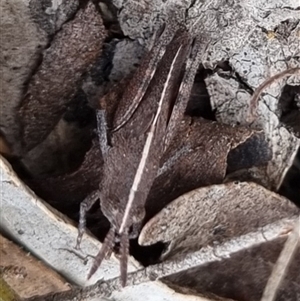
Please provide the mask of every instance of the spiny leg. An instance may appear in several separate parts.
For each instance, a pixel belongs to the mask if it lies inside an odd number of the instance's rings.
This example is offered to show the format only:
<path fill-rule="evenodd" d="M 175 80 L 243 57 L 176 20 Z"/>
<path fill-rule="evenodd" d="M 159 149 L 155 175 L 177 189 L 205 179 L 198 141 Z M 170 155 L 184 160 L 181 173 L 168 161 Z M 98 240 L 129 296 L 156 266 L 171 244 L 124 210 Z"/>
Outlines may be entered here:
<path fill-rule="evenodd" d="M 86 214 L 91 208 L 99 198 L 99 191 L 97 190 L 95 191 L 94 191 L 83 200 L 80 205 L 80 213 L 78 229 L 78 233 L 77 240 L 75 248 L 78 249 L 80 249 L 80 245 L 84 232 L 85 234 L 86 224 Z"/>
<path fill-rule="evenodd" d="M 120 252 L 121 256 L 120 261 L 121 282 L 122 286 L 125 287 L 127 280 L 127 270 L 129 251 L 129 243 L 128 230 L 127 227 L 121 235 L 120 244 Z"/>
<path fill-rule="evenodd" d="M 109 251 L 110 253 L 114 245 L 115 231 L 116 230 L 112 227 L 111 227 L 105 238 L 105 239 L 100 250 L 96 256 L 94 261 L 87 278 L 89 280 L 92 276 L 97 270 L 101 264 L 103 260 L 106 256 Z"/>

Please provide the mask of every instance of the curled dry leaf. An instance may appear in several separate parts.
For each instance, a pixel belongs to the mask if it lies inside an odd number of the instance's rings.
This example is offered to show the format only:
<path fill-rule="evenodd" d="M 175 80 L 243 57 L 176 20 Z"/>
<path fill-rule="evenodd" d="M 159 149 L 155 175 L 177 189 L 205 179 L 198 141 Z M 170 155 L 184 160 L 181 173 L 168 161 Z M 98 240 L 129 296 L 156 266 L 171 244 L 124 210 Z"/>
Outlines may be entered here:
<path fill-rule="evenodd" d="M 282 218 L 290 216 L 299 212 L 298 208 L 285 198 L 270 191 L 261 186 L 253 183 L 239 182 L 232 182 L 226 184 L 210 186 L 194 190 L 179 197 L 167 206 L 144 226 L 139 237 L 139 243 L 142 245 L 149 245 L 161 241 L 169 244 L 168 249 L 164 252 L 163 257 L 174 255 L 180 251 L 180 253 L 195 250 L 216 242 L 221 242 L 234 237 L 254 231 L 258 228 Z"/>
<path fill-rule="evenodd" d="M 249 129 L 237 126 L 233 127 L 210 121 L 200 118 L 195 118 L 185 117 L 180 124 L 177 124 L 176 134 L 170 145 L 166 150 L 161 161 L 161 167 L 149 194 L 147 201 L 146 208 L 148 217 L 151 217 L 163 208 L 167 204 L 184 193 L 197 188 L 209 185 L 222 183 L 225 177 L 227 169 L 235 170 L 257 165 L 266 164 L 272 155 L 262 133 L 253 131 Z"/>
<path fill-rule="evenodd" d="M 73 20 L 63 26 L 62 30 L 55 36 L 49 48 L 45 51 L 42 62 L 29 84 L 26 95 L 21 105 L 19 113 L 22 131 L 22 135 L 24 147 L 27 150 L 31 149 L 42 141 L 43 141 L 59 120 L 66 108 L 67 104 L 75 93 L 77 89 L 78 82 L 82 75 L 101 52 L 102 45 L 106 35 L 102 20 L 94 5 L 90 2 L 85 8 L 79 11 Z"/>

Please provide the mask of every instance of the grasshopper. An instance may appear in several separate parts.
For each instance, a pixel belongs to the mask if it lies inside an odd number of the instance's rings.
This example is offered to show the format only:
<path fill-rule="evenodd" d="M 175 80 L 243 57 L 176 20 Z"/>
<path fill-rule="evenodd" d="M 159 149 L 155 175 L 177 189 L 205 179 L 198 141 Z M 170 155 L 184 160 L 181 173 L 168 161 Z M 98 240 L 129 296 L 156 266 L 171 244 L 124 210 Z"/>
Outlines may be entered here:
<path fill-rule="evenodd" d="M 114 97 L 104 97 L 100 102 L 100 108 L 97 112 L 97 129 L 100 147 L 103 155 L 103 177 L 99 185 L 99 190 L 93 192 L 81 203 L 78 235 L 76 248 L 79 247 L 86 225 L 86 213 L 96 201 L 100 200 L 101 210 L 111 224 L 110 229 L 88 275 L 88 279 L 96 272 L 104 258 L 108 257 L 117 243 L 120 248 L 120 268 L 122 285 L 126 286 L 127 274 L 127 264 L 129 249 L 129 238 L 137 237 L 141 223 L 145 215 L 145 202 L 158 171 L 161 157 L 175 133 L 176 126 L 184 114 L 198 66 L 200 62 L 199 56 L 200 41 L 193 38 L 186 28 L 178 25 L 168 24 L 162 29 L 152 49 L 145 57 L 133 77 L 122 97 L 117 104 L 108 103 L 106 99 Z M 175 25 L 178 29 L 174 30 Z"/>

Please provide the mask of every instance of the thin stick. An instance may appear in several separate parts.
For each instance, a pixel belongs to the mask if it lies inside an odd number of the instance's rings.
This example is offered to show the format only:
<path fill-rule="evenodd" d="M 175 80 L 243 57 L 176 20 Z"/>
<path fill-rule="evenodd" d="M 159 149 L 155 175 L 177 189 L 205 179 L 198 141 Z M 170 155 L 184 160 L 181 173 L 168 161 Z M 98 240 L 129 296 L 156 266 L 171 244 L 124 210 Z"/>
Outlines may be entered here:
<path fill-rule="evenodd" d="M 268 79 L 261 84 L 255 91 L 250 100 L 250 111 L 249 122 L 253 122 L 257 115 L 258 100 L 265 88 L 267 87 L 278 80 L 294 74 L 300 73 L 300 67 L 295 67 L 297 68 L 288 69 L 273 76 Z"/>
<path fill-rule="evenodd" d="M 271 301 L 275 300 L 276 294 L 285 275 L 296 251 L 299 244 L 300 238 L 300 215 L 296 221 L 296 222 L 293 230 L 288 237 L 286 241 L 283 249 L 277 261 L 269 278 L 262 297 L 261 301 Z"/>

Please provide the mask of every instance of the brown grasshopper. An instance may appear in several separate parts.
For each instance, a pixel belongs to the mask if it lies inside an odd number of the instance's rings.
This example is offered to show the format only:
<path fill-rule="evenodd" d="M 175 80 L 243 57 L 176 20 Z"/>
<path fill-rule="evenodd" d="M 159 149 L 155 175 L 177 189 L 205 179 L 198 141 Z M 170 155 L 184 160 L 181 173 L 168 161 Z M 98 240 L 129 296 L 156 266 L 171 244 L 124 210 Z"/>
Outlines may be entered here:
<path fill-rule="evenodd" d="M 145 214 L 145 202 L 158 171 L 160 160 L 169 142 L 174 134 L 174 128 L 184 114 L 192 85 L 199 63 L 199 41 L 195 41 L 186 29 L 177 25 L 179 29 L 174 31 L 174 26 L 168 25 L 163 30 L 150 52 L 145 57 L 132 79 L 118 104 L 114 105 L 106 102 L 107 96 L 101 100 L 101 108 L 97 111 L 98 131 L 99 141 L 104 160 L 103 171 L 104 175 L 99 186 L 99 190 L 95 191 L 82 202 L 80 210 L 79 232 L 77 242 L 78 249 L 86 224 L 86 213 L 99 198 L 101 209 L 111 225 L 108 233 L 89 273 L 88 279 L 95 273 L 104 258 L 108 257 L 116 243 L 120 244 L 121 281 L 124 287 L 127 279 L 127 262 L 129 250 L 129 237 L 137 237 L 139 228 Z"/>

